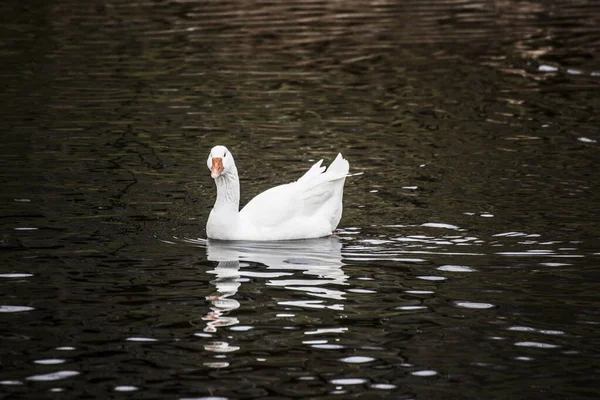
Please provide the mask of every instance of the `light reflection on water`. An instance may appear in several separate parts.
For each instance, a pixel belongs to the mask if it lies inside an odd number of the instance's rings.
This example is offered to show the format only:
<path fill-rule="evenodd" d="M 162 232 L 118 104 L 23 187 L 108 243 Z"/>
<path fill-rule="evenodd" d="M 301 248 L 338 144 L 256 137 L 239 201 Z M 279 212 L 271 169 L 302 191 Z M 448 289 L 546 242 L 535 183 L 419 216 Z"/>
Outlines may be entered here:
<path fill-rule="evenodd" d="M 334 385 L 328 393 L 368 390 L 395 390 L 407 376 L 424 379 L 437 379 L 448 370 L 447 360 L 458 358 L 465 345 L 485 348 L 493 342 L 496 349 L 479 354 L 473 364 L 493 374 L 512 365 L 504 358 L 508 353 L 515 362 L 539 364 L 553 352 L 553 358 L 568 364 L 585 352 L 585 347 L 572 341 L 573 334 L 586 322 L 586 308 L 567 330 L 563 324 L 535 317 L 536 303 L 526 287 L 515 285 L 515 280 L 528 280 L 528 274 L 540 275 L 547 284 L 557 285 L 547 277 L 569 273 L 577 263 L 595 255 L 580 249 L 586 241 L 555 239 L 544 233 L 508 231 L 479 235 L 458 225 L 421 223 L 413 225 L 389 225 L 381 228 L 376 240 L 364 235 L 361 227 L 342 228 L 338 237 L 286 242 L 223 242 L 200 239 L 157 240 L 166 260 L 173 254 L 192 252 L 193 258 L 184 263 L 192 265 L 205 258 L 194 269 L 206 286 L 192 288 L 206 300 L 198 316 L 185 316 L 176 324 L 192 324 L 192 328 L 172 339 L 167 331 L 157 330 L 155 335 L 144 335 L 145 328 L 121 336 L 117 341 L 130 343 L 141 353 L 159 345 L 174 349 L 180 346 L 202 349 L 201 365 L 210 370 L 225 371 L 249 364 L 255 379 L 261 379 L 260 370 L 283 364 L 291 371 L 298 361 L 312 366 L 301 373 L 318 370 L 317 365 L 332 363 L 340 366 L 318 378 L 321 386 Z M 18 379 L 2 379 L 4 387 L 19 387 L 23 382 L 70 381 L 87 372 L 68 368 L 31 375 Z M 193 298 L 177 289 L 177 279 L 162 290 L 173 292 L 169 301 L 177 304 L 176 297 L 188 302 Z M 58 357 L 37 358 L 33 363 L 49 367 L 72 362 Z M 145 391 L 144 385 L 137 381 L 130 385 L 113 385 L 112 391 Z M 567 311 L 564 294 L 555 299 L 557 309 Z M 400 358 L 402 365 L 384 373 L 374 372 L 397 363 Z M 20 278 L 24 284 L 40 275 L 39 271 Z M 298 389 L 311 380 L 302 375 L 297 378 Z M 286 363 L 284 353 L 294 351 L 297 356 Z M 56 350 L 77 350 L 72 346 L 59 346 Z M 419 343 L 424 331 L 429 338 L 427 343 Z M 555 262 L 556 257 L 568 258 L 570 262 Z M 448 342 L 463 345 L 447 347 Z M 151 262 L 147 273 L 155 268 Z M 351 366 L 361 366 L 358 372 Z"/>
<path fill-rule="evenodd" d="M 235 296 L 241 284 L 249 279 L 264 279 L 266 285 L 300 292 L 321 300 L 301 299 L 278 302 L 283 306 L 315 308 L 328 308 L 334 310 L 343 310 L 343 303 L 337 302 L 345 300 L 343 290 L 324 287 L 330 285 L 345 285 L 348 278 L 342 270 L 341 243 L 335 238 L 324 238 L 319 239 L 270 243 L 266 242 L 228 242 L 209 240 L 185 240 L 188 244 L 206 246 L 207 260 L 219 262 L 214 270 L 207 272 L 216 275 L 216 279 L 210 282 L 215 286 L 216 293 L 206 297 L 212 303 L 211 310 L 204 318 L 208 323 L 205 332 L 216 332 L 218 327 L 232 326 L 239 323 L 237 318 L 225 316 L 240 307 L 240 302 L 229 298 Z M 260 270 L 251 268 L 260 263 Z M 300 279 L 290 278 L 299 275 Z"/>
<path fill-rule="evenodd" d="M 259 242 L 224 242 L 204 240 L 183 240 L 185 244 L 206 248 L 207 259 L 217 265 L 207 273 L 217 275 L 211 282 L 215 294 L 206 297 L 211 303 L 211 311 L 203 318 L 208 321 L 205 332 L 216 333 L 218 329 L 228 327 L 230 332 L 242 332 L 261 328 L 257 326 L 246 326 L 238 330 L 231 327 L 241 323 L 238 316 L 245 314 L 247 308 L 254 305 L 233 299 L 252 280 L 260 280 L 271 296 L 278 297 L 276 290 L 281 288 L 293 292 L 294 301 L 276 301 L 284 310 L 275 317 L 289 319 L 290 329 L 311 309 L 328 309 L 338 313 L 334 326 L 302 331 L 305 337 L 327 335 L 325 340 L 301 340 L 312 348 L 324 351 L 345 350 L 367 348 L 355 342 L 356 328 L 342 322 L 364 306 L 387 319 L 402 315 L 457 313 L 464 309 L 483 314 L 472 316 L 476 320 L 489 321 L 488 340 L 505 339 L 490 333 L 497 331 L 496 326 L 506 331 L 525 334 L 539 333 L 551 336 L 565 335 L 562 330 L 510 326 L 504 327 L 507 321 L 518 322 L 520 312 L 512 315 L 503 310 L 486 313 L 506 304 L 508 291 L 502 288 L 482 286 L 475 290 L 478 275 L 510 266 L 485 264 L 499 257 L 538 257 L 549 259 L 560 256 L 565 249 L 560 241 L 552 241 L 538 233 L 504 232 L 485 237 L 476 237 L 465 229 L 456 227 L 452 229 L 463 233 L 447 235 L 448 229 L 443 223 L 428 227 L 427 233 L 401 236 L 389 231 L 390 236 L 374 240 L 361 238 L 359 227 L 350 230 L 358 235 L 346 236 L 343 228 L 338 237 L 309 240 L 271 243 Z M 368 270 L 370 274 L 379 274 L 385 266 L 403 265 L 410 272 L 403 279 L 406 297 L 399 294 L 389 308 L 382 309 L 376 297 L 369 301 L 369 296 L 391 295 L 383 281 L 360 275 L 364 263 L 372 264 Z M 551 350 L 561 348 L 561 344 L 527 340 L 513 341 L 514 347 Z M 219 341 L 204 346 L 209 351 L 228 353 L 243 350 L 243 345 Z M 462 276 L 457 283 L 468 289 L 457 299 L 448 298 L 449 293 L 444 286 Z M 368 363 L 379 359 L 370 355 L 353 355 L 339 359 L 349 364 Z M 434 370 L 418 369 L 419 365 L 410 364 L 410 375 L 424 377 L 438 375 Z M 569 267 L 567 263 L 554 264 L 537 260 L 531 267 L 539 266 Z M 440 259 L 461 259 L 461 265 L 446 264 L 438 266 Z M 478 247 L 478 252 L 455 251 L 456 246 L 466 246 Z M 423 254 L 422 258 L 416 259 L 400 257 L 408 252 Z M 496 252 L 496 246 L 521 249 L 513 252 Z M 587 255 L 576 253 L 577 247 L 568 247 L 569 256 L 582 257 Z M 220 362 L 207 364 L 214 368 L 225 368 L 230 365 Z M 409 279 L 412 278 L 432 282 L 425 286 Z M 536 358 L 522 355 L 514 359 L 532 361 Z M 390 288 L 394 288 L 401 282 L 389 282 Z M 435 271 L 443 275 L 421 275 Z M 439 302 L 445 298 L 446 306 Z M 402 227 L 403 230 L 419 228 Z M 455 311 L 450 311 L 448 307 L 455 307 Z M 386 228 L 393 231 L 400 228 Z M 546 248 L 537 249 L 540 244 Z"/>

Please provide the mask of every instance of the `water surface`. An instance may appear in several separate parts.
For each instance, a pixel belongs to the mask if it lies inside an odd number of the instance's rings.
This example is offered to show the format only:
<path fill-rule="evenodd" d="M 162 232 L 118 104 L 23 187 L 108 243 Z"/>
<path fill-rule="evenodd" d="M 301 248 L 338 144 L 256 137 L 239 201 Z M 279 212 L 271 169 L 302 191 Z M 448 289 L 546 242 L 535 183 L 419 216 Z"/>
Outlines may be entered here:
<path fill-rule="evenodd" d="M 57 0 L 24 4 L 11 1 L 0 4 L 0 84 L 2 145 L 0 149 L 0 282 L 1 392 L 6 399 L 135 397 L 164 399 L 209 398 L 283 398 L 504 399 L 508 398 L 591 399 L 599 397 L 598 283 L 600 182 L 598 172 L 599 7 L 595 2 L 383 1 L 326 2 L 322 1 L 255 2 L 173 1 L 137 2 Z M 321 157 L 327 165 L 341 150 L 356 175 L 347 179 L 339 236 L 282 243 L 225 243 L 206 240 L 204 226 L 216 194 L 204 160 L 214 144 L 225 144 L 234 153 L 242 181 L 242 204 L 269 187 L 294 180 Z"/>

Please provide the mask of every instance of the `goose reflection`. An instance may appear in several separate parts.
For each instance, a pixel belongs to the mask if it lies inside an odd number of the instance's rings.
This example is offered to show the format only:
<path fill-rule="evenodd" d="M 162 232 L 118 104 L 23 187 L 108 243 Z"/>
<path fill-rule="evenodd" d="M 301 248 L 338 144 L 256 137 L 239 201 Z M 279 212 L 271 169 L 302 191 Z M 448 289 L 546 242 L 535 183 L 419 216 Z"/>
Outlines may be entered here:
<path fill-rule="evenodd" d="M 238 324 L 238 319 L 227 315 L 232 311 L 240 307 L 240 303 L 233 298 L 241 284 L 248 278 L 264 278 L 268 286 L 301 292 L 304 297 L 279 302 L 280 305 L 313 308 L 327 308 L 342 311 L 345 292 L 338 287 L 345 285 L 348 278 L 342 269 L 342 245 L 336 237 L 293 241 L 271 242 L 247 242 L 243 241 L 231 242 L 210 240 L 206 241 L 208 260 L 219 262 L 214 270 L 208 272 L 216 275 L 216 279 L 210 282 L 215 285 L 216 291 L 206 298 L 211 302 L 211 311 L 203 318 L 208 321 L 205 332 L 214 332 L 220 327 Z"/>
<path fill-rule="evenodd" d="M 226 316 L 227 313 L 240 307 L 240 303 L 236 300 L 228 297 L 235 295 L 240 285 L 240 277 L 239 273 L 240 265 L 238 261 L 221 261 L 214 270 L 209 272 L 217 275 L 216 279 L 210 282 L 215 285 L 216 289 L 215 293 L 206 297 L 211 302 L 210 311 L 202 319 L 208 322 L 204 332 L 215 332 L 218 327 L 230 326 L 238 323 L 238 319 L 233 317 Z"/>

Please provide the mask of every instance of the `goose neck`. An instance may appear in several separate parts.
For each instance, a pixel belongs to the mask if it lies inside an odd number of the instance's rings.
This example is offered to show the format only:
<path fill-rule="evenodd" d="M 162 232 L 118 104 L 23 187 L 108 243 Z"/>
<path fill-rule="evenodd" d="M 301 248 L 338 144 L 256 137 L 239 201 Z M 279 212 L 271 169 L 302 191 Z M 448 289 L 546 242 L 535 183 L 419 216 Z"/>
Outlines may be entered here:
<path fill-rule="evenodd" d="M 215 208 L 221 208 L 232 209 L 237 213 L 239 210 L 240 192 L 239 183 L 239 179 L 236 171 L 230 171 L 232 172 L 220 176 L 215 180 L 217 188 L 217 196 L 215 204 Z"/>

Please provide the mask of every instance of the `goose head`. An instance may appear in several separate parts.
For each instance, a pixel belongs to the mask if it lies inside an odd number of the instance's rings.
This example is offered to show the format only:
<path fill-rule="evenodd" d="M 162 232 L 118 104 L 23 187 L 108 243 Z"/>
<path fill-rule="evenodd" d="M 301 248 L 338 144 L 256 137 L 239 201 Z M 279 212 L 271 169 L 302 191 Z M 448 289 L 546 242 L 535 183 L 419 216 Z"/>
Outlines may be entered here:
<path fill-rule="evenodd" d="M 233 158 L 229 150 L 224 146 L 217 146 L 213 147 L 211 151 L 207 160 L 207 166 L 211 172 L 211 176 L 214 180 L 224 175 L 227 175 L 234 172 L 237 172 Z"/>

